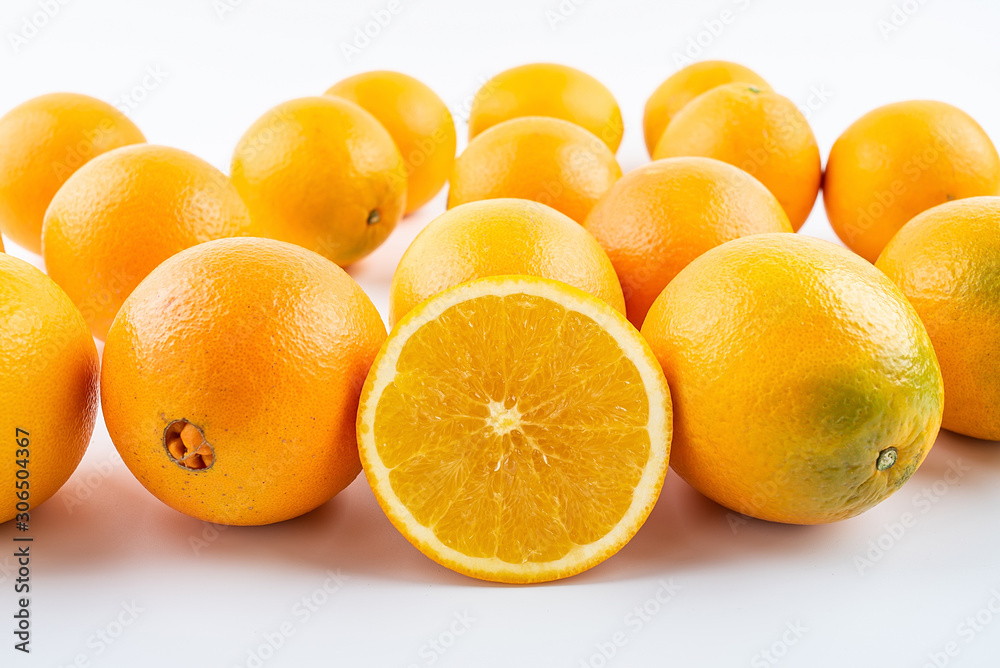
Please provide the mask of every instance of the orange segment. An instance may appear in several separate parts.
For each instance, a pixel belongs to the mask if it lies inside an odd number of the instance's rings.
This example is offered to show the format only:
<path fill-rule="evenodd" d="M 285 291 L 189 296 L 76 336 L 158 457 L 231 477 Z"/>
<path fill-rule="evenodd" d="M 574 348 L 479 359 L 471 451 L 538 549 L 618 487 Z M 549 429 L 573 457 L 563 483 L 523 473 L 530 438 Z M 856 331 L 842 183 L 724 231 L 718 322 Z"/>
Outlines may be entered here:
<path fill-rule="evenodd" d="M 653 506 L 665 476 L 671 432 L 670 396 L 662 372 L 644 341 L 619 313 L 588 294 L 552 280 L 524 276 L 503 276 L 477 280 L 446 291 L 417 307 L 400 322 L 375 362 L 362 395 L 358 426 L 362 463 L 380 504 L 400 531 L 429 557 L 456 571 L 484 579 L 508 582 L 546 581 L 578 573 L 610 557 L 635 534 Z"/>

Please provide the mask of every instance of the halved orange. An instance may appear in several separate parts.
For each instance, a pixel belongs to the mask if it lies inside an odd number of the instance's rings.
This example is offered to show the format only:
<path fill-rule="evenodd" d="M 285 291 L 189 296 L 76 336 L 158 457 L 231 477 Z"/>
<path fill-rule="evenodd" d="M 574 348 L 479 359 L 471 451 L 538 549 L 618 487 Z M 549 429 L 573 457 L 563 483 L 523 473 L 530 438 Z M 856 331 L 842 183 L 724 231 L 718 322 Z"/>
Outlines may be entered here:
<path fill-rule="evenodd" d="M 529 276 L 500 276 L 474 280 L 445 291 L 417 306 L 398 323 L 377 357 L 363 389 L 358 416 L 358 438 L 362 463 L 371 487 L 387 516 L 408 540 L 431 559 L 459 573 L 486 580 L 515 583 L 550 581 L 579 573 L 605 560 L 628 542 L 644 522 L 659 495 L 667 468 L 672 428 L 670 394 L 662 371 L 646 342 L 622 315 L 595 297 L 560 282 Z"/>

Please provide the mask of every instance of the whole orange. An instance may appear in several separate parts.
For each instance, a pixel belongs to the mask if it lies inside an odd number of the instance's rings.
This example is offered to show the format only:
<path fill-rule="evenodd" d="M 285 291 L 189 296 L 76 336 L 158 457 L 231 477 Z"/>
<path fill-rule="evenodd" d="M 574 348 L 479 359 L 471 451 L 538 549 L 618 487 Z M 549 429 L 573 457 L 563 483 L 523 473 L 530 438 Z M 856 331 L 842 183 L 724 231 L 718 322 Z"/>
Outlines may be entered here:
<path fill-rule="evenodd" d="M 8 255 L 0 254 L 0 421 L 4 434 L 0 467 L 5 492 L 0 499 L 0 524 L 42 504 L 54 495 L 73 473 L 88 447 L 97 414 L 99 364 L 96 346 L 81 315 L 66 294 L 49 278 L 28 263 Z"/>
<path fill-rule="evenodd" d="M 946 397 L 943 420 L 944 428 L 979 439 L 1000 440 L 1000 343 L 1000 219 L 1000 196 L 985 196 L 968 198 L 939 205 L 916 216 L 893 237 L 876 262 L 876 266 L 900 287 L 920 316 L 931 338 L 941 367 Z"/>
<path fill-rule="evenodd" d="M 828 159 L 824 183 L 824 203 L 829 220 L 840 238 L 857 253 L 873 263 L 896 232 L 914 216 L 938 204 L 967 197 L 1000 194 L 1000 158 L 993 144 L 980 126 L 966 113 L 948 104 L 932 101 L 906 101 L 883 106 L 866 114 L 852 124 L 835 142 Z"/>
<path fill-rule="evenodd" d="M 712 157 L 734 165 L 753 175 L 771 191 L 782 205 L 795 231 L 805 223 L 819 191 L 822 174 L 820 156 L 815 137 L 806 119 L 791 100 L 774 92 L 742 83 L 732 83 L 712 88 L 685 105 L 670 122 L 659 141 L 653 155 L 654 159 L 691 155 Z"/>
<path fill-rule="evenodd" d="M 390 288 L 390 319 L 394 324 L 419 303 L 452 286 L 478 278 L 501 275 L 532 275 L 564 282 L 600 298 L 620 312 L 626 312 L 622 291 L 610 260 L 595 239 L 575 221 L 547 206 L 531 201 L 516 199 L 492 199 L 464 204 L 448 211 L 431 222 L 413 241 L 402 257 L 395 271 Z"/>
<path fill-rule="evenodd" d="M 411 76 L 391 71 L 371 71 L 349 77 L 332 86 L 325 93 L 353 101 L 368 111 L 389 131 L 404 161 L 407 176 L 406 213 L 415 211 L 432 199 L 446 183 L 454 163 L 456 150 L 456 134 L 453 119 L 446 105 L 429 87 Z"/>
<path fill-rule="evenodd" d="M 623 124 L 620 109 L 610 90 L 595 78 L 577 69 L 563 65 L 547 63 L 533 63 L 509 69 L 488 80 L 476 93 L 469 113 L 469 136 L 470 140 L 489 128 L 513 118 L 528 116 L 546 116 L 570 121 L 588 130 L 602 140 L 614 152 L 618 150 L 623 134 Z"/>
<path fill-rule="evenodd" d="M 555 118 L 534 116 L 517 118 L 495 125 L 472 140 L 456 162 L 450 181 L 448 208 L 473 201 L 497 198 L 517 198 L 533 200 L 548 205 L 582 224 L 595 202 L 621 177 L 621 170 L 610 149 L 594 135 L 576 124 Z"/>
<path fill-rule="evenodd" d="M 343 266 L 363 258 L 383 243 L 405 212 L 407 179 L 403 162 L 390 134 L 372 114 L 350 101 L 338 97 L 326 96 L 294 99 L 269 110 L 250 127 L 236 146 L 231 167 L 231 177 L 265 236 L 306 247 Z"/>
<path fill-rule="evenodd" d="M 658 142 L 670 121 L 686 104 L 701 94 L 720 85 L 738 82 L 753 85 L 761 89 L 770 90 L 769 84 L 761 77 L 750 69 L 736 63 L 726 61 L 711 60 L 697 62 L 687 66 L 676 72 L 661 83 L 648 99 L 644 109 L 643 126 L 645 142 L 648 153 L 652 156 Z"/>
<path fill-rule="evenodd" d="M 756 179 L 738 168 L 711 158 L 683 157 L 655 161 L 626 174 L 598 202 L 583 225 L 608 253 L 622 286 L 628 318 L 636 328 L 640 328 L 649 308 L 669 282 L 689 263 L 704 252 L 729 240 L 752 234 L 768 232 L 793 232 L 788 219 L 775 197 Z"/>
<path fill-rule="evenodd" d="M 43 228 L 43 253 L 49 275 L 63 288 L 80 309 L 95 336 L 103 340 L 120 306 L 139 282 L 163 261 L 185 248 L 220 237 L 253 235 L 258 232 L 242 199 L 226 176 L 200 158 L 179 149 L 143 144 L 117 149 L 94 159 L 78 170 L 56 194 L 46 215 Z"/>
<path fill-rule="evenodd" d="M 652 306 L 642 328 L 667 377 L 674 404 L 675 434 L 670 466 L 701 493 L 736 512 L 771 521 L 802 524 L 826 523 L 853 517 L 879 503 L 906 483 L 933 445 L 941 423 L 943 396 L 941 373 L 929 338 L 915 311 L 895 285 L 864 259 L 833 243 L 794 234 L 758 234 L 730 241 L 704 253 L 678 274 Z"/>
<path fill-rule="evenodd" d="M 40 253 L 43 218 L 54 195 L 71 174 L 92 158 L 118 147 L 145 142 L 143 134 L 126 116 L 113 106 L 89 96 L 69 93 L 55 93 L 34 98 L 14 108 L 0 119 L 0 207 L 0 229 L 18 244 L 35 253 Z"/>
<path fill-rule="evenodd" d="M 294 518 L 323 504 L 350 483 L 361 470 L 354 428 L 359 397 L 366 374 L 386 334 L 379 314 L 359 286 L 339 267 L 315 253 L 287 243 L 256 238 L 211 241 L 178 254 L 153 271 L 127 300 L 107 337 L 101 383 L 103 411 L 111 438 L 129 469 L 152 494 L 176 510 L 205 521 L 237 525 L 260 525 Z"/>

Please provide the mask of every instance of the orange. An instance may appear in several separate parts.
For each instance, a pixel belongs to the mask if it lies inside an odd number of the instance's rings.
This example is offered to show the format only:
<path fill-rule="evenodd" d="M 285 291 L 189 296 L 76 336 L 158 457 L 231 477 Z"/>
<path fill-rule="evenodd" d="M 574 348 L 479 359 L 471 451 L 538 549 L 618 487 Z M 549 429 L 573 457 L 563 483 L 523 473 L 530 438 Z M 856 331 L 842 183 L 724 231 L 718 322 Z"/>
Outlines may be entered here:
<path fill-rule="evenodd" d="M 363 291 L 342 269 L 313 252 L 285 243 L 256 237 L 208 242 L 174 256 L 149 275 L 126 302 L 107 337 L 101 383 L 103 411 L 111 438 L 129 469 L 150 492 L 172 508 L 204 521 L 235 525 L 261 525 L 296 517 L 321 505 L 349 484 L 360 470 L 354 426 L 362 383 L 386 332 L 378 313 Z"/>
<path fill-rule="evenodd" d="M 389 132 L 404 160 L 407 178 L 406 213 L 415 211 L 432 199 L 444 186 L 454 164 L 456 149 L 456 133 L 452 116 L 443 101 L 428 87 L 413 77 L 393 71 L 372 71 L 349 77 L 331 87 L 325 93 L 352 101 L 371 113 Z"/>
<path fill-rule="evenodd" d="M 670 394 L 661 371 L 647 345 L 622 315 L 597 298 L 559 282 L 527 275 L 482 278 L 447 290 L 418 306 L 399 322 L 379 353 L 363 388 L 357 423 L 359 449 L 366 476 L 383 510 L 401 533 L 428 557 L 455 571 L 486 580 L 516 583 L 540 582 L 570 576 L 594 566 L 618 551 L 638 530 L 656 501 L 666 472 L 671 438 Z"/>
<path fill-rule="evenodd" d="M 770 87 L 764 79 L 750 69 L 738 64 L 726 61 L 700 61 L 687 66 L 668 77 L 649 97 L 644 108 L 643 126 L 645 142 L 648 153 L 652 156 L 658 142 L 670 121 L 686 104 L 701 94 L 720 85 L 737 82 L 753 85 L 760 89 L 770 90 Z"/>
<path fill-rule="evenodd" d="M 0 253 L 0 421 L 4 435 L 0 463 L 4 492 L 0 500 L 0 523 L 15 519 L 30 523 L 30 519 L 18 514 L 35 508 L 54 495 L 73 473 L 87 449 L 93 430 L 97 411 L 99 363 L 95 344 L 80 313 L 62 290 L 40 271 L 23 261 Z"/>
<path fill-rule="evenodd" d="M 756 233 L 793 231 L 779 202 L 759 181 L 740 169 L 711 158 L 685 157 L 656 161 L 628 173 L 611 188 L 592 210 L 584 225 L 607 252 L 621 282 L 628 318 L 636 328 L 640 328 L 649 308 L 665 287 L 687 264 L 706 251 L 729 240 Z"/>
<path fill-rule="evenodd" d="M 948 104 L 931 101 L 907 101 L 884 106 L 867 113 L 850 126 L 835 142 L 828 159 L 824 183 L 824 203 L 829 220 L 840 238 L 857 253 L 873 263 L 896 232 L 909 220 L 921 212 L 944 202 L 974 196 L 1000 194 L 1000 159 L 994 146 L 982 128 L 966 113 Z"/>
<path fill-rule="evenodd" d="M 506 70 L 487 81 L 474 96 L 469 115 L 469 136 L 470 140 L 489 128 L 513 118 L 528 116 L 543 116 L 557 118 L 572 122 L 588 130 L 602 140 L 613 153 L 618 150 L 623 134 L 623 124 L 620 109 L 610 90 L 593 77 L 577 69 L 559 64 L 533 63 Z"/>
<path fill-rule="evenodd" d="M 736 166 L 753 175 L 771 191 L 782 205 L 794 230 L 798 230 L 805 222 L 814 204 L 821 182 L 821 160 L 815 137 L 806 119 L 791 100 L 774 92 L 742 83 L 733 83 L 714 87 L 688 103 L 673 117 L 659 141 L 653 155 L 654 159 L 691 155 L 712 157 Z"/>
<path fill-rule="evenodd" d="M 518 199 L 497 199 L 468 203 L 455 208 L 436 218 L 418 235 L 404 254 L 395 271 L 390 289 L 390 322 L 396 322 L 420 302 L 450 287 L 476 278 L 508 274 L 526 274 L 559 280 L 590 293 L 606 302 L 621 313 L 626 312 L 622 291 L 610 260 L 595 239 L 570 218 L 542 204 Z"/>
<path fill-rule="evenodd" d="M 311 249 L 342 266 L 360 260 L 384 242 L 405 211 L 407 180 L 403 161 L 388 131 L 368 112 L 352 102 L 336 97 L 302 97 L 276 106 L 256 121 L 240 139 L 233 157 L 231 171 L 233 182 L 248 204 L 256 222 L 263 227 L 264 235 Z"/>
<path fill-rule="evenodd" d="M 78 170 L 56 194 L 45 217 L 43 232 L 43 254 L 49 274 L 79 307 L 96 338 L 104 339 L 119 307 L 139 282 L 163 261 L 182 250 L 208 240 L 231 236 L 252 235 L 258 232 L 243 201 L 226 176 L 201 159 L 179 149 L 143 144 L 117 149 L 92 160 Z"/>
<path fill-rule="evenodd" d="M 66 93 L 42 95 L 23 103 L 0 118 L 0 216 L 0 229 L 19 245 L 35 253 L 40 253 L 43 218 L 53 196 L 71 174 L 92 158 L 118 147 L 145 142 L 143 134 L 125 115 L 109 104 L 85 95 Z"/>
<path fill-rule="evenodd" d="M 538 116 L 517 118 L 496 125 L 472 140 L 456 162 L 450 181 L 448 208 L 473 201 L 497 198 L 523 198 L 547 204 L 581 224 L 595 203 L 621 177 L 621 170 L 612 153 L 596 136 L 577 125 L 563 120 Z"/>
<path fill-rule="evenodd" d="M 789 234 L 759 234 L 730 241 L 703 254 L 677 275 L 650 309 L 642 329 L 663 368 L 672 391 L 676 414 L 674 451 L 670 462 L 676 472 L 697 490 L 731 510 L 765 520 L 801 524 L 827 523 L 858 515 L 897 491 L 920 465 L 935 440 L 941 422 L 943 394 L 940 370 L 927 332 L 902 293 L 883 274 L 850 251 L 818 239 Z"/>
<path fill-rule="evenodd" d="M 1000 197 L 983 195 L 938 205 L 920 214 L 904 225 L 884 249 L 876 264 L 905 294 L 920 316 L 931 338 L 941 367 L 946 396 L 943 420 L 944 428 L 980 439 L 1000 440 L 1000 360 L 996 357 L 1000 346 L 1000 259 Z"/>

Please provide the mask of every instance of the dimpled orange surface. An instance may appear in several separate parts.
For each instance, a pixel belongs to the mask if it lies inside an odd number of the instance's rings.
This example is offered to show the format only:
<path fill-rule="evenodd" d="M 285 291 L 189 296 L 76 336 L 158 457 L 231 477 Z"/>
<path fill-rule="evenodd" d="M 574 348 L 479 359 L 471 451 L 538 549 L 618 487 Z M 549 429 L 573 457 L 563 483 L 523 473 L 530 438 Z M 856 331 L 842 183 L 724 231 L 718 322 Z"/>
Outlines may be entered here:
<path fill-rule="evenodd" d="M 610 260 L 595 239 L 575 221 L 545 205 L 522 199 L 501 198 L 468 203 L 445 212 L 429 224 L 410 245 L 397 265 L 390 289 L 390 318 L 395 323 L 418 303 L 454 285 L 480 277 L 508 274 L 529 274 L 559 280 L 597 296 L 622 313 L 626 310 L 621 287 Z"/>
<path fill-rule="evenodd" d="M 821 159 L 816 139 L 805 117 L 790 99 L 771 91 L 742 83 L 733 83 L 715 87 L 689 102 L 673 118 L 661 137 L 653 155 L 654 159 L 682 156 L 704 156 L 718 159 L 743 169 L 763 183 L 776 197 L 784 209 L 794 230 L 798 230 L 809 216 L 819 191 L 822 176 Z"/>
<path fill-rule="evenodd" d="M 97 157 L 78 170 L 57 193 L 47 211 L 43 228 L 43 254 L 49 275 L 64 289 L 80 309 L 95 336 L 103 340 L 121 304 L 145 276 L 175 253 L 205 241 L 226 237 L 259 234 L 246 206 L 227 176 L 203 160 L 180 149 L 145 144 L 121 148 Z"/>
<path fill-rule="evenodd" d="M 896 232 L 914 216 L 936 205 L 965 197 L 1000 194 L 1000 157 L 990 139 L 978 123 L 962 110 L 943 102 L 914 100 L 885 105 L 869 112 L 853 123 L 834 143 L 828 159 L 823 189 L 824 203 L 831 225 L 841 239 L 858 254 L 873 263 Z"/>
<path fill-rule="evenodd" d="M 731 241 L 701 255 L 676 277 L 648 312 L 642 331 L 662 364 L 673 394 L 676 420 L 672 467 L 692 486 L 719 503 L 742 514 L 777 522 L 813 524 L 842 520 L 866 511 L 900 488 L 923 461 L 939 430 L 943 399 L 941 374 L 931 343 L 917 315 L 896 286 L 866 261 L 836 244 L 794 234 L 759 234 Z"/>
<path fill-rule="evenodd" d="M 199 519 L 223 524 L 260 525 L 296 517 L 326 502 L 355 478 L 360 469 L 354 430 L 358 398 L 368 368 L 386 334 L 379 314 L 358 285 L 342 269 L 313 252 L 282 242 L 250 238 L 214 241 L 183 252 L 160 266 L 127 300 L 108 335 L 102 373 L 103 411 L 110 435 L 128 468 L 148 490 L 169 506 Z"/>
<path fill-rule="evenodd" d="M 89 444 L 98 408 L 98 383 L 99 365 L 96 347 L 82 316 L 62 290 L 40 271 L 22 260 L 0 253 L 0 425 L 5 436 L 0 467 L 6 491 L 0 499 L 0 524 L 14 518 L 18 499 L 15 488 L 16 482 L 28 480 L 30 505 L 34 509 L 51 497 L 74 472 Z"/>
<path fill-rule="evenodd" d="M 660 138 L 673 117 L 688 103 L 701 94 L 720 85 L 741 81 L 769 91 L 770 87 L 764 79 L 750 69 L 739 64 L 725 61 L 708 60 L 693 63 L 678 71 L 666 79 L 649 97 L 644 108 L 643 125 L 645 143 L 648 153 L 652 156 Z"/>
<path fill-rule="evenodd" d="M 76 170 L 93 158 L 115 148 L 145 142 L 145 138 L 139 128 L 120 111 L 106 102 L 84 95 L 69 93 L 52 93 L 31 99 L 16 107 L 0 118 L 0 214 L 0 229 L 20 245 L 36 254 L 41 252 L 42 225 L 46 210 L 56 192 Z"/>
<path fill-rule="evenodd" d="M 405 163 L 407 180 L 406 213 L 413 212 L 425 204 L 439 192 L 446 182 L 454 163 L 456 146 L 456 133 L 453 119 L 445 103 L 425 84 L 405 74 L 389 71 L 373 71 L 355 75 L 341 81 L 327 90 L 325 94 L 344 98 L 356 103 L 376 117 L 392 137 Z"/>
<path fill-rule="evenodd" d="M 630 322 L 639 329 L 649 308 L 665 287 L 688 263 L 709 249 L 734 238 L 762 232 L 791 232 L 792 228 L 779 202 L 759 181 L 740 169 L 715 159 L 696 157 L 662 159 L 635 169 L 619 180 L 593 208 L 584 225 L 607 252 L 621 282 Z"/>
<path fill-rule="evenodd" d="M 558 118 L 572 122 L 586 129 L 598 137 L 614 152 L 618 150 L 624 130 L 620 108 L 610 90 L 594 77 L 575 68 L 559 64 L 533 63 L 509 69 L 488 80 L 477 92 L 472 102 L 469 117 L 469 139 L 504 121 L 523 116 L 544 116 Z"/>
<path fill-rule="evenodd" d="M 943 423 L 945 428 L 980 439 L 1000 440 L 1000 360 L 997 355 L 1000 345 L 1000 197 L 973 197 L 936 206 L 915 217 L 900 230 L 885 249 L 876 264 L 907 296 L 921 317 L 929 333 L 942 369 L 946 395 Z"/>
<path fill-rule="evenodd" d="M 313 96 L 287 101 L 265 112 L 241 137 L 232 157 L 231 179 L 247 204 L 263 235 L 308 248 L 343 266 L 363 258 L 383 243 L 402 217 L 406 206 L 407 177 L 404 162 L 388 130 L 370 113 L 350 100 L 332 96 Z"/>
<path fill-rule="evenodd" d="M 495 125 L 473 139 L 456 162 L 450 181 L 448 208 L 473 201 L 505 197 L 529 199 L 549 205 L 581 224 L 595 203 L 621 176 L 622 172 L 610 149 L 594 135 L 581 127 L 567 121 L 548 117 L 533 116 L 517 118 Z"/>

